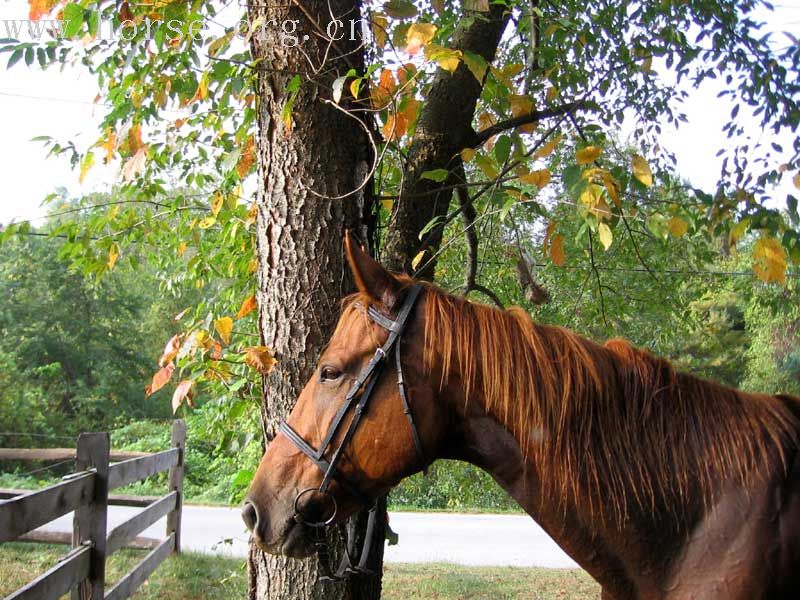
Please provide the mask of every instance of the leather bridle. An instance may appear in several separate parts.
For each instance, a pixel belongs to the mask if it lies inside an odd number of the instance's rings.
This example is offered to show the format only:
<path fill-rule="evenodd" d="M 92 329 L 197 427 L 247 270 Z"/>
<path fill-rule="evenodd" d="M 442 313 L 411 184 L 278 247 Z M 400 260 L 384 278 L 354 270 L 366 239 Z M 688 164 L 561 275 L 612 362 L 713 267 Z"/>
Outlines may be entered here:
<path fill-rule="evenodd" d="M 324 473 L 322 481 L 318 488 L 306 488 L 297 494 L 294 501 L 294 520 L 310 528 L 315 534 L 314 542 L 320 559 L 320 566 L 323 573 L 322 580 L 340 581 L 351 574 L 371 574 L 366 567 L 376 518 L 375 499 L 371 499 L 345 478 L 338 469 L 339 462 L 357 430 L 373 392 L 381 376 L 389 355 L 394 352 L 398 388 L 403 410 L 408 420 L 419 461 L 422 466 L 426 466 L 425 455 L 410 405 L 402 368 L 401 355 L 401 337 L 409 318 L 422 290 L 422 285 L 412 285 L 409 290 L 396 318 L 392 319 L 370 305 L 366 312 L 374 322 L 388 331 L 389 335 L 385 343 L 377 349 L 367 365 L 358 375 L 333 419 L 319 448 L 315 449 L 285 421 L 279 425 L 279 430 Z M 336 572 L 332 573 L 328 563 L 328 550 L 324 535 L 324 529 L 334 523 L 339 507 L 328 489 L 333 479 L 365 508 L 369 508 L 367 530 L 359 560 L 354 564 L 351 555 L 355 542 L 355 523 L 353 519 L 346 533 L 346 551 Z M 318 521 L 309 521 L 302 515 L 300 501 L 306 494 L 321 494 L 329 499 L 334 509 L 328 518 Z M 351 408 L 353 416 L 334 452 L 328 453 Z"/>

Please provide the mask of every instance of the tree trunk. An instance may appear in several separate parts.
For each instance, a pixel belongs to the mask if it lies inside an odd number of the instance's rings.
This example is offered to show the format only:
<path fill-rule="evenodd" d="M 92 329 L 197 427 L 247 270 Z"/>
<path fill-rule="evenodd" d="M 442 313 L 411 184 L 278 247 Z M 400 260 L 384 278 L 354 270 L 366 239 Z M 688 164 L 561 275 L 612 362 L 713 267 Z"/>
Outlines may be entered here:
<path fill-rule="evenodd" d="M 275 437 L 278 424 L 288 413 L 313 370 L 322 346 L 331 334 L 337 318 L 341 297 L 354 289 L 344 256 L 343 235 L 346 227 L 366 241 L 370 239 L 375 208 L 371 185 L 354 194 L 368 173 L 373 158 L 367 130 L 352 118 L 323 101 L 331 98 L 332 81 L 353 67 L 363 74 L 363 52 L 359 49 L 360 39 L 349 40 L 349 20 L 360 17 L 360 5 L 352 0 L 315 0 L 299 3 L 250 1 L 250 22 L 262 22 L 252 40 L 252 54 L 258 62 L 259 185 L 257 230 L 259 323 L 262 342 L 272 348 L 279 364 L 264 381 L 262 413 L 266 445 Z M 318 566 L 316 557 L 302 561 L 266 555 L 251 545 L 249 599 L 346 599 L 377 598 L 380 594 L 381 577 L 352 579 L 342 584 L 317 584 Z M 331 20 L 330 11 L 346 24 L 344 37 L 329 48 L 322 36 Z M 381 573 L 384 531 L 382 526 L 376 528 L 371 567 Z M 291 110 L 292 125 L 288 127 L 285 107 L 294 94 L 286 88 L 297 73 L 303 78 Z M 340 539 L 333 540 L 338 552 L 344 549 Z M 285 35 L 294 21 L 297 30 Z M 344 199 L 329 199 L 348 194 Z"/>
<path fill-rule="evenodd" d="M 412 272 L 412 260 L 422 248 L 428 250 L 416 276 L 426 279 L 433 279 L 436 260 L 431 258 L 440 246 L 443 227 L 433 228 L 420 243 L 419 234 L 432 218 L 446 216 L 455 184 L 464 183 L 457 178 L 461 163 L 460 150 L 472 145 L 476 135 L 471 125 L 482 86 L 462 61 L 454 73 L 439 69 L 424 102 L 406 164 L 400 197 L 388 226 L 382 253 L 383 265 L 395 271 Z M 488 13 L 466 21 L 456 32 L 451 47 L 480 55 L 488 64 L 492 62 L 508 19 L 504 4 L 492 4 Z M 451 175 L 442 183 L 420 177 L 424 172 L 442 168 L 447 169 Z"/>

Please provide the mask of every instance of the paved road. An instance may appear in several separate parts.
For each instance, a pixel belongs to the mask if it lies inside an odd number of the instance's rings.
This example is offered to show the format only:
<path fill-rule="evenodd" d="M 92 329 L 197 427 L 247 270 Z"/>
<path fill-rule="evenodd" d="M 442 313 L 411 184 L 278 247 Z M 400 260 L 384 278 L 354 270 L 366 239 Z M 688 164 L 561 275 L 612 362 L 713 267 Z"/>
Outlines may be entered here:
<path fill-rule="evenodd" d="M 400 544 L 386 547 L 386 562 L 449 562 L 467 565 L 540 566 L 555 568 L 576 567 L 575 563 L 528 517 L 512 515 L 480 515 L 400 512 L 390 514 L 391 527 L 400 535 Z M 240 557 L 246 556 L 248 537 L 237 509 L 216 507 L 184 506 L 182 545 L 186 550 Z M 111 506 L 109 516 L 109 529 L 122 522 L 140 510 L 136 508 Z M 72 515 L 66 515 L 44 528 L 56 531 L 71 531 Z M 163 520 L 145 531 L 143 535 L 150 537 L 163 537 L 166 522 Z"/>

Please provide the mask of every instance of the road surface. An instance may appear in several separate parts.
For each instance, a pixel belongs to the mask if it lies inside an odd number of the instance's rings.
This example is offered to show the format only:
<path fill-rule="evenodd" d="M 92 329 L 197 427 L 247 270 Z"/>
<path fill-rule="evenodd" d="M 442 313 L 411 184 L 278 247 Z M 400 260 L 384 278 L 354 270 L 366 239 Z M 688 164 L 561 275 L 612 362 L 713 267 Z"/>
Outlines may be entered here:
<path fill-rule="evenodd" d="M 385 560 L 393 563 L 447 562 L 466 565 L 508 566 L 537 566 L 555 568 L 572 568 L 577 566 L 547 535 L 535 522 L 526 516 L 509 515 L 392 512 L 390 516 L 390 525 L 400 535 L 399 545 L 386 547 Z M 184 505 L 182 535 L 182 547 L 190 551 L 238 557 L 246 557 L 248 536 L 237 509 Z M 131 507 L 110 506 L 109 511 L 109 530 L 142 509 Z M 52 531 L 71 531 L 72 515 L 66 515 L 42 528 Z M 146 537 L 164 537 L 165 518 L 143 532 Z"/>

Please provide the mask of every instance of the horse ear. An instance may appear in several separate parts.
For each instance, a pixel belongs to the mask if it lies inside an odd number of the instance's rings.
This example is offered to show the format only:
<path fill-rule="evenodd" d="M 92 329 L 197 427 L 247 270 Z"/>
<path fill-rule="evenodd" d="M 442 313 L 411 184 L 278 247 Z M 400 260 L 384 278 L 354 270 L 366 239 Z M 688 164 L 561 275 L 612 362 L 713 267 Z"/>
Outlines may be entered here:
<path fill-rule="evenodd" d="M 359 291 L 391 308 L 395 303 L 402 290 L 402 285 L 399 280 L 365 252 L 354 240 L 350 232 L 345 231 L 345 246 L 348 262 L 357 287 Z"/>

